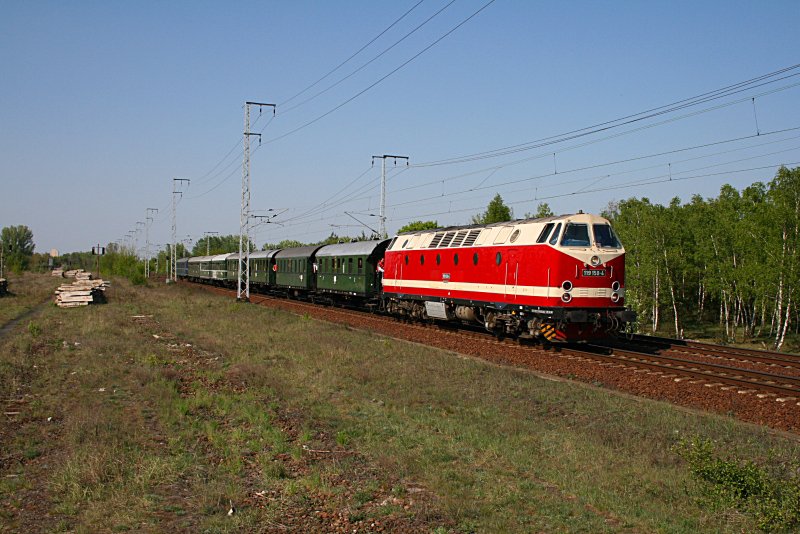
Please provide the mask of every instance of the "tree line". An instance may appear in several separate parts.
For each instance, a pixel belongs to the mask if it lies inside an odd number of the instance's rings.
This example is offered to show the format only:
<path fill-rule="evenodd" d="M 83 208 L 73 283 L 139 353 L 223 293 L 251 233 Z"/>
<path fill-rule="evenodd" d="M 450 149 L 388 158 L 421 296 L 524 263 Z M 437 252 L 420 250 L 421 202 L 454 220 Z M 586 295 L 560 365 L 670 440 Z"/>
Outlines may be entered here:
<path fill-rule="evenodd" d="M 723 185 L 717 198 L 704 199 L 697 195 L 683 205 L 677 197 L 666 206 L 651 203 L 647 198 L 632 198 L 609 206 L 603 215 L 610 219 L 626 250 L 626 302 L 640 314 L 640 328 L 655 332 L 668 320 L 672 334 L 680 338 L 687 326 L 696 331 L 700 325 L 718 325 L 716 335 L 729 342 L 767 337 L 772 347 L 778 350 L 784 345 L 787 333 L 798 330 L 797 303 L 800 297 L 800 167 L 791 169 L 782 167 L 769 183 L 756 182 L 740 192 L 730 185 Z"/>

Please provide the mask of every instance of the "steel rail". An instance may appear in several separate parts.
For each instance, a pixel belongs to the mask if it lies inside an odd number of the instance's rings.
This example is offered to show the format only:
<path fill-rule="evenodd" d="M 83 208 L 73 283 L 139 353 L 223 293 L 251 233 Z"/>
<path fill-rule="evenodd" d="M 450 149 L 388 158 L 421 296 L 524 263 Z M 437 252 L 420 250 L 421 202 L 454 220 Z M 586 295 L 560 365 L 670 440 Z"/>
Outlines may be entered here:
<path fill-rule="evenodd" d="M 578 356 L 605 361 L 655 369 L 662 371 L 666 370 L 684 375 L 707 380 L 711 379 L 737 386 L 746 386 L 775 393 L 792 396 L 800 396 L 800 378 L 778 375 L 745 369 L 664 356 L 625 351 L 616 351 L 612 354 L 602 354 L 574 349 L 570 349 L 571 353 Z"/>
<path fill-rule="evenodd" d="M 770 358 L 796 363 L 800 363 L 800 355 L 788 353 L 733 347 L 692 340 L 684 340 L 645 335 L 635 334 L 629 338 L 634 341 L 639 341 L 656 345 L 665 345 L 675 349 L 683 347 L 690 347 L 697 350 L 708 351 L 712 351 L 718 354 L 723 354 L 733 356 L 748 356 Z"/>
<path fill-rule="evenodd" d="M 727 351 L 726 347 L 702 344 L 697 345 L 689 344 L 670 344 L 666 342 L 655 342 L 635 339 L 631 341 L 625 340 L 619 340 L 608 343 L 600 343 L 611 348 L 618 348 L 643 352 L 647 349 L 662 352 L 672 352 L 739 361 L 743 361 L 796 369 L 800 370 L 800 358 L 793 358 L 787 355 L 773 356 L 778 353 L 755 351 L 751 354 Z"/>

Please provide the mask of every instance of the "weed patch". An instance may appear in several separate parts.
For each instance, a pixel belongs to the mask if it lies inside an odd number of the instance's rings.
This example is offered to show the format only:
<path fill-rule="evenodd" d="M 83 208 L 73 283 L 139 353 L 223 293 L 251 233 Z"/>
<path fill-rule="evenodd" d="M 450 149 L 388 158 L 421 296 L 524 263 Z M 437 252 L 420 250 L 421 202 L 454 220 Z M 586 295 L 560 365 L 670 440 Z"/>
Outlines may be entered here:
<path fill-rule="evenodd" d="M 684 438 L 673 449 L 686 461 L 694 478 L 700 481 L 704 500 L 713 507 L 720 509 L 731 507 L 753 516 L 762 530 L 770 532 L 775 531 L 796 532 L 800 527 L 800 462 L 772 462 L 766 465 L 759 465 L 751 460 L 723 456 L 717 453 L 713 442 L 708 439 L 696 438 L 688 439 Z"/>

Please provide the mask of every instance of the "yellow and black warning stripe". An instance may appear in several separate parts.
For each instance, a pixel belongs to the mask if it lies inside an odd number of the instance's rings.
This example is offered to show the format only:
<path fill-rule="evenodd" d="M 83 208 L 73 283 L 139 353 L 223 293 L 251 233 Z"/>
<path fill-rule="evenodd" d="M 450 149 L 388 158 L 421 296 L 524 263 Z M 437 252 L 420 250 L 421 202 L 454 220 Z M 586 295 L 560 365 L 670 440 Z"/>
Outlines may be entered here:
<path fill-rule="evenodd" d="M 565 333 L 548 324 L 541 326 L 540 330 L 543 336 L 549 341 L 557 340 L 560 341 L 565 341 L 567 337 Z"/>

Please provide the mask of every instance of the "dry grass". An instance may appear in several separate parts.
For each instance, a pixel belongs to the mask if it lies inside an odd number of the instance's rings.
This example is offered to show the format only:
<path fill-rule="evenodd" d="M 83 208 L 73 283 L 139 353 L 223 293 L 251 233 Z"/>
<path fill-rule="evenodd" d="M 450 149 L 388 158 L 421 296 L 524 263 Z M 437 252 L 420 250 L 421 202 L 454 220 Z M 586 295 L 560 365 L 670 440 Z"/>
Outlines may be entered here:
<path fill-rule="evenodd" d="M 632 399 L 580 385 L 544 380 L 527 373 L 251 305 L 243 305 L 182 287 L 133 288 L 120 281 L 111 291 L 107 305 L 74 310 L 46 309 L 34 327 L 0 343 L 0 382 L 3 398 L 23 400 L 0 434 L 4 456 L 0 484 L 0 513 L 9 530 L 103 530 L 266 531 L 346 528 L 364 530 L 377 522 L 388 530 L 513 532 L 546 531 L 749 531 L 751 520 L 729 510 L 706 511 L 696 500 L 685 464 L 669 448 L 685 435 L 707 436 L 739 456 L 776 461 L 798 456 L 798 442 L 720 417 L 694 415 L 657 402 Z M 226 515 L 230 500 L 238 506 L 236 515 Z M 37 499 L 32 511 L 25 510 L 26 499 Z"/>
<path fill-rule="evenodd" d="M 63 279 L 48 276 L 29 273 L 25 272 L 21 275 L 8 274 L 8 286 L 9 294 L 0 298 L 0 327 L 22 315 L 26 312 L 34 308 L 53 295 L 54 290 Z"/>

